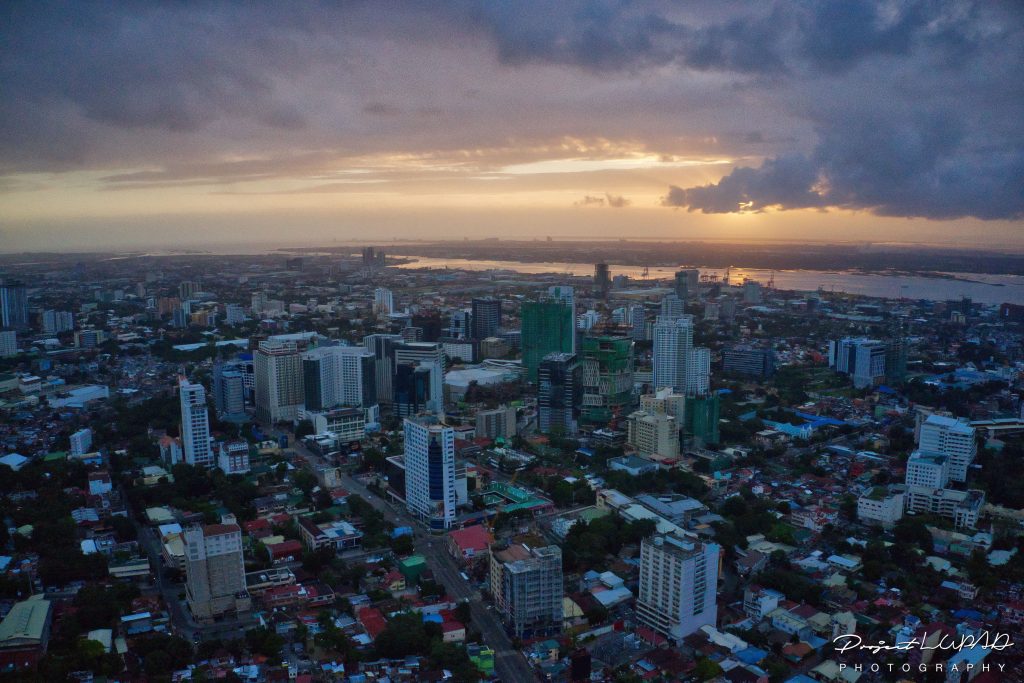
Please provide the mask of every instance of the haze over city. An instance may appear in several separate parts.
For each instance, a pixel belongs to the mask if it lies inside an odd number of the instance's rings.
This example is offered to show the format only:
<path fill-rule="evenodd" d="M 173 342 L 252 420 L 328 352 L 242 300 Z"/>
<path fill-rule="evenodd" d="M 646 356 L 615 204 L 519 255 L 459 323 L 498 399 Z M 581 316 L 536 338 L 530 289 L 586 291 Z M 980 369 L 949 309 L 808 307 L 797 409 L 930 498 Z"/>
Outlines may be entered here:
<path fill-rule="evenodd" d="M 807 3 L 554 3 L 176 4 L 5 3 L 0 39 L 0 251 L 330 244 L 337 241 L 476 237 L 718 239 L 908 242 L 1018 250 L 1024 247 L 1024 80 L 1024 10 L 1015 2 Z"/>

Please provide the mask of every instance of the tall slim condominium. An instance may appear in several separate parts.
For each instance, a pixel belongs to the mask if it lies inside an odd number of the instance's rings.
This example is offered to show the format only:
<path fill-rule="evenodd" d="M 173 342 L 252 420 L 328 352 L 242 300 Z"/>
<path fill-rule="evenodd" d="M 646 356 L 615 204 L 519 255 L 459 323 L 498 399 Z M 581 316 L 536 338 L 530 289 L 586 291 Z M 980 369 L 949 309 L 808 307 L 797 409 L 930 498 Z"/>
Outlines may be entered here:
<path fill-rule="evenodd" d="M 645 309 L 643 305 L 633 305 L 628 308 L 627 318 L 625 322 L 630 326 L 632 338 L 636 341 L 642 341 L 647 338 L 646 329 Z"/>
<path fill-rule="evenodd" d="M 921 452 L 929 454 L 938 454 L 946 456 L 948 462 L 949 480 L 961 482 L 966 481 L 968 470 L 977 453 L 976 430 L 967 421 L 939 415 L 933 413 L 921 426 L 918 448 Z"/>
<path fill-rule="evenodd" d="M 607 296 L 611 286 L 611 275 L 609 267 L 607 263 L 596 263 L 593 284 L 597 294 L 602 297 Z"/>
<path fill-rule="evenodd" d="M 374 354 L 375 364 L 375 392 L 378 402 L 383 405 L 390 405 L 393 398 L 393 379 L 395 372 L 395 347 L 404 341 L 402 336 L 393 334 L 372 334 L 364 337 L 363 342 L 365 347 Z"/>
<path fill-rule="evenodd" d="M 544 357 L 540 364 L 538 374 L 538 418 L 540 431 L 544 433 L 559 433 L 571 436 L 577 432 L 582 388 L 582 368 L 575 354 L 567 353 L 552 353 Z"/>
<path fill-rule="evenodd" d="M 46 310 L 42 312 L 41 321 L 41 327 L 44 334 L 51 334 L 74 330 L 74 314 L 69 311 Z"/>
<path fill-rule="evenodd" d="M 393 294 L 390 289 L 382 288 L 377 288 L 374 292 L 374 301 L 373 308 L 375 313 L 379 315 L 387 315 L 394 312 L 394 303 Z"/>
<path fill-rule="evenodd" d="M 719 546 L 687 539 L 671 533 L 654 535 L 643 540 L 641 546 L 639 589 L 636 612 L 639 621 L 658 633 L 678 643 L 704 625 L 715 626 Z"/>
<path fill-rule="evenodd" d="M 278 422 L 296 420 L 304 399 L 302 367 L 301 357 L 294 341 L 266 340 L 261 342 L 254 355 L 256 411 L 257 420 L 272 424 Z"/>
<path fill-rule="evenodd" d="M 675 275 L 675 293 L 681 300 L 685 301 L 697 294 L 699 286 L 699 270 L 695 269 L 685 269 L 678 271 Z"/>
<path fill-rule="evenodd" d="M 456 486 L 454 432 L 452 428 L 428 418 L 417 417 L 404 419 L 406 480 L 405 485 L 406 502 L 409 512 L 422 520 L 433 530 L 449 529 L 455 521 L 457 499 Z"/>
<path fill-rule="evenodd" d="M 332 346 L 313 349 L 303 354 L 303 365 L 305 404 L 307 410 L 323 410 L 339 406 L 348 406 L 368 408 L 376 404 L 376 388 L 375 359 L 374 353 L 364 347 L 352 347 Z"/>
<path fill-rule="evenodd" d="M 686 368 L 693 346 L 693 334 L 694 328 L 692 315 L 685 315 L 680 317 L 670 317 L 660 316 L 653 327 L 653 381 L 655 389 L 670 387 L 678 393 L 685 394 L 687 390 Z"/>
<path fill-rule="evenodd" d="M 24 283 L 14 280 L 6 280 L 0 287 L 0 327 L 18 330 L 24 330 L 29 328 L 29 319 L 27 289 Z"/>
<path fill-rule="evenodd" d="M 179 286 L 179 298 L 184 301 L 192 298 L 196 293 L 200 291 L 200 284 L 196 281 L 182 281 Z"/>
<path fill-rule="evenodd" d="M 214 464 L 214 457 L 210 442 L 211 437 L 209 424 L 205 390 L 202 385 L 189 382 L 186 377 L 182 376 L 179 379 L 179 394 L 181 414 L 181 439 L 184 458 L 186 463 L 193 466 L 210 467 Z"/>
<path fill-rule="evenodd" d="M 500 299 L 490 298 L 474 298 L 471 303 L 472 319 L 472 337 L 479 340 L 485 339 L 489 337 L 497 336 L 501 323 L 502 303 Z"/>
<path fill-rule="evenodd" d="M 490 555 L 490 585 L 496 608 L 509 632 L 515 637 L 522 639 L 555 636 L 561 632 L 563 617 L 563 601 L 564 593 L 561 549 L 557 546 L 537 547 L 532 548 L 522 544 L 513 544 L 506 547 L 492 547 Z"/>
<path fill-rule="evenodd" d="M 215 524 L 188 528 L 184 532 L 186 584 L 186 597 L 191 612 L 198 621 L 208 622 L 220 616 L 238 611 L 247 600 L 241 531 L 237 524 Z"/>
<path fill-rule="evenodd" d="M 686 383 L 686 396 L 706 396 L 710 387 L 710 349 L 703 347 L 695 347 L 690 350 L 687 359 L 685 373 Z"/>
<path fill-rule="evenodd" d="M 527 379 L 531 382 L 536 382 L 541 361 L 548 354 L 559 352 L 572 353 L 575 345 L 575 318 L 571 302 L 567 305 L 561 300 L 549 297 L 544 297 L 537 301 L 527 301 L 522 304 L 521 315 L 522 328 L 521 336 L 523 364 L 527 372 Z"/>

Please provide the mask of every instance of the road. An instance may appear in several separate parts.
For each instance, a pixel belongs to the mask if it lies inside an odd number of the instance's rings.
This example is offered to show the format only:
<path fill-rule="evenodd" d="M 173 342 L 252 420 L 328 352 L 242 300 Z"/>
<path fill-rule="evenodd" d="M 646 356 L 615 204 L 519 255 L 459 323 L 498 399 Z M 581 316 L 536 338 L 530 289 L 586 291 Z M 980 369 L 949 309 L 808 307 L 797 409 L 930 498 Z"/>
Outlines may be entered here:
<path fill-rule="evenodd" d="M 479 629 L 485 642 L 495 653 L 495 671 L 500 680 L 506 683 L 534 683 L 538 678 L 521 652 L 515 649 L 496 613 L 487 606 L 473 587 L 460 576 L 460 571 L 444 546 L 443 536 L 434 536 L 424 531 L 421 525 L 403 510 L 396 509 L 366 488 L 363 484 L 346 473 L 342 473 L 341 478 L 346 488 L 367 501 L 395 526 L 411 526 L 415 531 L 414 545 L 417 552 L 424 556 L 428 566 L 449 595 L 458 600 L 468 600 L 474 625 Z M 311 464 L 323 464 L 322 460 L 289 434 L 289 445 L 298 455 Z"/>

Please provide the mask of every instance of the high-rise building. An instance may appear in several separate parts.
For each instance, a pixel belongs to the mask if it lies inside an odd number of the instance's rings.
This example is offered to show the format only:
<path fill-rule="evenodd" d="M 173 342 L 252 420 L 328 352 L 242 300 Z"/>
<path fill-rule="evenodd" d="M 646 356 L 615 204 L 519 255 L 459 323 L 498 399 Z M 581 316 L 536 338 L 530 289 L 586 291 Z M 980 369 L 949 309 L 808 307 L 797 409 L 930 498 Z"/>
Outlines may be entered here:
<path fill-rule="evenodd" d="M 683 394 L 673 392 L 672 388 L 663 388 L 658 390 L 653 394 L 644 395 L 640 397 L 640 405 L 642 410 L 648 413 L 663 413 L 673 417 L 681 431 L 685 422 L 685 398 Z"/>
<path fill-rule="evenodd" d="M 626 322 L 630 326 L 632 338 L 636 341 L 643 341 L 647 339 L 647 332 L 645 314 L 645 309 L 643 305 L 633 305 L 628 308 Z"/>
<path fill-rule="evenodd" d="M 421 311 L 413 315 L 411 321 L 413 327 L 418 327 L 421 331 L 419 341 L 436 342 L 441 339 L 443 329 L 440 311 L 436 310 L 429 310 L 427 311 Z"/>
<path fill-rule="evenodd" d="M 473 298 L 471 304 L 472 326 L 472 337 L 478 340 L 482 340 L 490 337 L 497 336 L 501 326 L 502 304 L 501 299 L 489 298 Z"/>
<path fill-rule="evenodd" d="M 895 385 L 901 384 L 906 380 L 907 364 L 907 344 L 905 339 L 901 336 L 896 336 L 885 342 L 885 382 Z"/>
<path fill-rule="evenodd" d="M 364 347 L 329 346 L 316 348 L 306 352 L 302 355 L 306 410 L 324 410 L 339 406 L 348 406 L 368 408 L 376 404 L 376 390 L 375 355 Z"/>
<path fill-rule="evenodd" d="M 257 419 L 268 424 L 296 420 L 304 399 L 303 377 L 301 357 L 294 341 L 266 340 L 261 342 L 254 355 L 256 410 Z"/>
<path fill-rule="evenodd" d="M 179 285 L 179 298 L 183 301 L 185 301 L 193 298 L 196 293 L 200 291 L 200 284 L 196 281 L 182 281 Z"/>
<path fill-rule="evenodd" d="M 208 622 L 226 614 L 242 611 L 248 608 L 241 531 L 237 524 L 214 524 L 187 528 L 183 534 L 185 550 L 186 595 L 189 608 L 195 618 L 202 622 Z"/>
<path fill-rule="evenodd" d="M 71 311 L 45 310 L 41 316 L 41 324 L 42 332 L 46 334 L 54 334 L 74 330 L 74 315 Z"/>
<path fill-rule="evenodd" d="M 719 546 L 668 533 L 654 535 L 643 540 L 641 546 L 639 589 L 636 610 L 638 620 L 656 632 L 677 643 L 704 626 L 715 626 L 717 615 L 716 607 Z"/>
<path fill-rule="evenodd" d="M 950 478 L 949 458 L 941 453 L 916 451 L 912 453 L 907 462 L 905 476 L 905 483 L 909 486 L 918 486 L 933 489 L 941 489 L 946 487 Z"/>
<path fill-rule="evenodd" d="M 477 438 L 495 439 L 500 438 L 509 439 L 517 434 L 517 412 L 515 407 L 503 405 L 490 410 L 482 410 L 477 412 L 475 434 Z"/>
<path fill-rule="evenodd" d="M 775 355 L 772 349 L 738 345 L 723 349 L 723 372 L 729 375 L 759 379 L 766 379 L 772 376 L 775 370 Z"/>
<path fill-rule="evenodd" d="M 561 549 L 557 546 L 537 547 L 532 548 L 523 544 L 512 544 L 504 547 L 492 546 L 490 556 L 490 586 L 496 609 L 508 631 L 516 638 L 525 639 L 555 636 L 561 632 L 563 617 L 563 603 L 564 593 Z"/>
<path fill-rule="evenodd" d="M 685 368 L 685 377 L 686 381 L 685 392 L 687 396 L 703 396 L 707 394 L 710 388 L 710 349 L 703 347 L 694 347 L 689 351 Z"/>
<path fill-rule="evenodd" d="M 539 365 L 538 378 L 538 428 L 543 433 L 559 433 L 572 436 L 577 432 L 582 390 L 582 367 L 575 354 L 567 353 L 552 353 L 544 357 Z"/>
<path fill-rule="evenodd" d="M 238 363 L 218 363 L 214 364 L 213 381 L 214 401 L 218 416 L 228 420 L 237 420 L 245 417 L 245 379 Z"/>
<path fill-rule="evenodd" d="M 392 401 L 393 413 L 399 417 L 409 417 L 424 413 L 430 413 L 440 416 L 444 414 L 443 395 L 443 373 L 439 364 L 435 361 L 409 362 L 397 362 L 395 376 L 393 381 L 394 393 Z"/>
<path fill-rule="evenodd" d="M 762 287 L 760 283 L 752 280 L 746 280 L 743 285 L 743 299 L 744 303 L 756 305 L 762 303 Z"/>
<path fill-rule="evenodd" d="M 212 449 L 205 390 L 202 384 L 189 382 L 185 376 L 179 376 L 179 392 L 181 419 L 181 437 L 184 459 L 187 464 L 199 467 L 211 467 L 214 460 Z"/>
<path fill-rule="evenodd" d="M 25 330 L 29 328 L 29 315 L 27 289 L 24 283 L 16 280 L 6 280 L 0 287 L 0 327 L 18 330 Z"/>
<path fill-rule="evenodd" d="M 680 317 L 659 317 L 653 328 L 653 383 L 655 390 L 670 386 L 675 392 L 685 394 L 687 390 L 687 378 L 686 369 L 693 346 L 693 336 L 694 328 L 692 316 L 684 315 Z"/>
<path fill-rule="evenodd" d="M 92 441 L 92 430 L 88 428 L 83 428 L 73 433 L 70 437 L 70 454 L 73 456 L 80 456 L 90 452 Z"/>
<path fill-rule="evenodd" d="M 669 321 L 683 317 L 685 314 L 685 300 L 673 293 L 670 293 L 663 298 L 661 304 L 659 319 L 663 319 Z"/>
<path fill-rule="evenodd" d="M 15 330 L 0 330 L 0 358 L 12 357 L 18 354 L 17 339 L 17 334 Z"/>
<path fill-rule="evenodd" d="M 268 295 L 264 292 L 254 292 L 251 296 L 251 302 L 250 311 L 253 316 L 258 316 L 266 310 L 268 302 Z"/>
<path fill-rule="evenodd" d="M 924 453 L 940 454 L 949 459 L 949 480 L 963 482 L 967 480 L 967 471 L 977 455 L 976 430 L 967 421 L 935 414 L 928 417 L 921 426 L 918 447 Z"/>
<path fill-rule="evenodd" d="M 227 304 L 225 308 L 225 322 L 229 325 L 237 325 L 245 322 L 246 318 L 244 307 L 239 304 Z"/>
<path fill-rule="evenodd" d="M 836 341 L 829 341 L 829 365 L 839 373 L 851 376 L 855 387 L 864 388 L 879 384 L 885 379 L 886 371 L 885 363 L 887 352 L 886 345 L 878 340 L 862 338 L 846 338 Z"/>
<path fill-rule="evenodd" d="M 704 396 L 686 397 L 685 418 L 686 426 L 685 433 L 701 446 L 714 444 L 718 444 L 720 440 L 719 426 L 720 412 L 720 398 L 718 393 L 711 393 Z"/>
<path fill-rule="evenodd" d="M 650 413 L 641 409 L 630 414 L 627 421 L 627 442 L 637 450 L 640 456 L 658 461 L 675 459 L 679 457 L 680 447 L 680 427 L 673 416 L 660 412 Z"/>
<path fill-rule="evenodd" d="M 445 358 L 442 344 L 430 342 L 407 342 L 394 345 L 394 355 L 395 363 L 436 363 L 442 369 L 442 381 L 445 368 Z"/>
<path fill-rule="evenodd" d="M 393 294 L 390 289 L 382 288 L 376 288 L 374 292 L 374 300 L 373 309 L 376 314 L 385 316 L 395 312 Z"/>
<path fill-rule="evenodd" d="M 633 407 L 634 341 L 624 337 L 600 336 L 584 338 L 581 351 L 582 361 L 581 381 L 582 385 L 581 410 L 581 421 L 592 427 L 604 427 L 616 416 L 626 417 Z"/>
<path fill-rule="evenodd" d="M 363 342 L 365 347 L 374 354 L 375 376 L 375 394 L 379 404 L 390 405 L 393 400 L 393 379 L 395 372 L 395 347 L 403 341 L 401 335 L 385 334 L 372 334 L 364 337 Z"/>
<path fill-rule="evenodd" d="M 536 382 L 541 361 L 547 354 L 562 352 L 572 354 L 575 343 L 575 321 L 572 304 L 567 305 L 558 299 L 550 298 L 542 298 L 541 300 L 524 302 L 521 309 L 523 361 L 528 381 Z"/>
<path fill-rule="evenodd" d="M 457 310 L 452 315 L 449 327 L 449 337 L 456 339 L 467 339 L 471 337 L 472 333 L 472 315 L 470 310 Z"/>
<path fill-rule="evenodd" d="M 454 432 L 452 428 L 428 418 L 417 417 L 404 419 L 405 447 L 404 459 L 406 471 L 405 493 L 407 507 L 410 513 L 422 520 L 431 530 L 442 530 L 450 528 L 455 520 L 457 497 L 456 486 Z"/>
<path fill-rule="evenodd" d="M 681 300 L 685 301 L 697 294 L 699 286 L 699 270 L 695 269 L 685 269 L 678 271 L 675 275 L 675 293 Z"/>
<path fill-rule="evenodd" d="M 594 287 L 598 294 L 603 297 L 607 295 L 611 285 L 611 279 L 609 267 L 607 263 L 599 263 L 595 264 Z"/>

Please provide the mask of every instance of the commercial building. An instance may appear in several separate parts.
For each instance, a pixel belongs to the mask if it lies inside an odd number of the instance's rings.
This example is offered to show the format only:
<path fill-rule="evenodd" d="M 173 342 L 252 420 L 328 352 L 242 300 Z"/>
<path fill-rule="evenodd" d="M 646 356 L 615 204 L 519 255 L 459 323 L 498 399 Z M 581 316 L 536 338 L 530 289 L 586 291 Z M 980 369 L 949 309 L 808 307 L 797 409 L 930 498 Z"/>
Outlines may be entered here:
<path fill-rule="evenodd" d="M 443 370 L 437 362 L 422 362 L 402 362 L 396 364 L 396 371 L 393 383 L 394 393 L 392 402 L 394 414 L 400 417 L 411 417 L 425 412 L 443 416 L 444 407 L 443 396 Z"/>
<path fill-rule="evenodd" d="M 237 524 L 215 524 L 191 527 L 182 532 L 185 549 L 186 595 L 189 609 L 198 621 L 207 622 L 226 614 L 246 611 L 249 607 L 249 597 L 246 590 L 241 531 Z"/>
<path fill-rule="evenodd" d="M 563 617 L 563 600 L 564 594 L 561 549 L 556 546 L 532 548 L 522 544 L 515 544 L 502 547 L 497 546 L 491 547 L 490 562 L 490 586 L 496 609 L 507 629 L 514 638 L 527 639 L 555 636 L 561 632 Z"/>
<path fill-rule="evenodd" d="M 685 409 L 686 401 L 684 395 L 673 391 L 669 386 L 658 390 L 654 393 L 640 396 L 640 409 L 648 413 L 663 413 L 673 417 L 681 431 L 685 421 Z"/>
<path fill-rule="evenodd" d="M 775 355 L 772 349 L 738 345 L 724 349 L 722 353 L 723 367 L 723 373 L 727 375 L 764 380 L 772 376 L 775 371 Z"/>
<path fill-rule="evenodd" d="M 527 301 L 522 304 L 521 315 L 522 358 L 529 382 L 538 382 L 538 374 L 541 361 L 548 354 L 561 352 L 573 353 L 575 345 L 575 316 L 571 296 L 567 304 L 565 300 L 549 296 L 536 301 Z"/>
<path fill-rule="evenodd" d="M 626 416 L 633 406 L 634 340 L 625 337 L 597 336 L 584 338 L 581 353 L 582 358 L 581 381 L 582 385 L 580 421 L 590 427 L 604 427 L 617 415 Z"/>
<path fill-rule="evenodd" d="M 303 379 L 301 357 L 294 341 L 266 340 L 261 342 L 254 356 L 256 408 L 257 419 L 268 424 L 295 420 L 304 400 Z"/>
<path fill-rule="evenodd" d="M 476 427 L 475 431 L 477 438 L 495 439 L 500 438 L 509 439 L 517 434 L 517 411 L 515 407 L 509 406 L 501 406 L 495 409 L 478 411 L 476 415 Z"/>
<path fill-rule="evenodd" d="M 214 458 L 212 449 L 205 390 L 202 385 L 190 382 L 182 375 L 179 379 L 179 391 L 181 422 L 181 439 L 184 459 L 187 464 L 202 467 L 212 467 Z"/>
<path fill-rule="evenodd" d="M 948 460 L 948 472 L 950 481 L 965 482 L 968 470 L 977 453 L 976 430 L 966 419 L 962 420 L 935 414 L 931 414 L 921 425 L 918 446 L 921 452 L 943 454 Z"/>
<path fill-rule="evenodd" d="M 442 530 L 450 528 L 454 522 L 457 502 L 455 462 L 454 429 L 427 418 L 406 418 L 404 422 L 405 442 L 405 497 L 408 511 L 423 521 L 431 530 Z"/>
<path fill-rule="evenodd" d="M 677 393 L 686 394 L 687 386 L 686 368 L 693 348 L 693 316 L 668 317 L 661 315 L 655 323 L 653 329 L 653 384 L 655 389 L 670 387 Z"/>
<path fill-rule="evenodd" d="M 885 380 L 886 372 L 885 364 L 887 351 L 886 346 L 882 341 L 864 338 L 846 338 L 836 341 L 829 341 L 829 366 L 837 372 L 851 377 L 855 387 L 862 388 L 878 385 Z"/>
<path fill-rule="evenodd" d="M 703 626 L 715 626 L 719 546 L 711 543 L 703 543 L 671 533 L 659 534 L 643 539 L 641 546 L 639 589 L 636 610 L 638 620 L 656 632 L 678 643 Z"/>
<path fill-rule="evenodd" d="M 250 468 L 249 446 L 248 442 L 242 439 L 233 439 L 219 444 L 217 464 L 219 468 L 226 474 L 243 474 L 249 472 Z"/>
<path fill-rule="evenodd" d="M 246 417 L 245 410 L 245 378 L 237 363 L 218 363 L 214 365 L 213 378 L 213 387 L 215 407 L 218 415 L 223 419 L 230 420 L 242 420 Z"/>
<path fill-rule="evenodd" d="M 650 413 L 640 409 L 630 414 L 627 421 L 627 442 L 637 450 L 640 456 L 658 461 L 675 459 L 679 457 L 680 443 L 680 430 L 675 418 L 663 412 Z"/>
<path fill-rule="evenodd" d="M 540 363 L 538 377 L 538 428 L 543 433 L 555 432 L 573 436 L 578 430 L 578 421 L 582 395 L 582 367 L 576 356 L 570 353 L 552 353 L 544 357 Z"/>
<path fill-rule="evenodd" d="M 472 337 L 479 340 L 498 335 L 501 325 L 502 303 L 500 299 L 490 298 L 473 298 L 471 304 Z"/>
<path fill-rule="evenodd" d="M 40 594 L 19 602 L 14 603 L 0 625 L 0 671 L 33 669 L 46 652 L 52 623 L 52 612 L 51 603 Z"/>
<path fill-rule="evenodd" d="M 375 393 L 378 403 L 385 405 L 390 405 L 393 399 L 393 378 L 395 371 L 395 347 L 403 341 L 402 335 L 386 334 L 373 334 L 363 337 L 363 345 L 374 354 L 375 384 Z"/>

